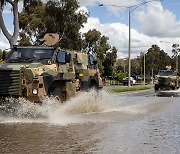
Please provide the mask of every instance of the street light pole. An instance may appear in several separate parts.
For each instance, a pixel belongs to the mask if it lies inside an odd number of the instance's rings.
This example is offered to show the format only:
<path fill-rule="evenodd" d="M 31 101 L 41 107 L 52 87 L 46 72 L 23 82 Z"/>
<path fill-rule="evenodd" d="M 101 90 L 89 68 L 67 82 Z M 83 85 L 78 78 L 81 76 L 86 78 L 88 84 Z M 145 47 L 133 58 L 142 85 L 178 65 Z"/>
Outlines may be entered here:
<path fill-rule="evenodd" d="M 132 86 L 131 85 L 130 79 L 131 75 L 131 11 L 129 6 L 129 17 L 128 15 L 129 19 L 129 42 L 128 55 L 128 69 L 129 67 L 128 72 L 128 87 Z"/>

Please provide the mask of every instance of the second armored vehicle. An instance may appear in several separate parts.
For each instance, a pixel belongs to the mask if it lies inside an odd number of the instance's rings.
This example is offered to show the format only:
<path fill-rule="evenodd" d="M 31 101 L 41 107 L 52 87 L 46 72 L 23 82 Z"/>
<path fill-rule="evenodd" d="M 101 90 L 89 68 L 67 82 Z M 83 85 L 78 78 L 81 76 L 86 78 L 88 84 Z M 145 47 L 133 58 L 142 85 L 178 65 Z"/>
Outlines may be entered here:
<path fill-rule="evenodd" d="M 171 90 L 177 89 L 179 88 L 179 84 L 180 80 L 179 77 L 176 72 L 175 72 L 171 70 L 160 70 L 158 73 L 158 74 L 155 79 L 155 83 L 154 88 L 156 90 L 162 89 L 163 90 L 173 89 Z"/>

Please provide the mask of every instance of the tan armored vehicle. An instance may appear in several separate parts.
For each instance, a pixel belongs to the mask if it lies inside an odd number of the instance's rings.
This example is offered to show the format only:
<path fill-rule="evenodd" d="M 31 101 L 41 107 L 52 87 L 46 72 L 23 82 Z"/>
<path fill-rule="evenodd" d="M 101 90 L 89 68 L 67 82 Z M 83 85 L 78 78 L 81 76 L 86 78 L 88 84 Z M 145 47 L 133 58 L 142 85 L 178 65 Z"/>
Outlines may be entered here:
<path fill-rule="evenodd" d="M 158 74 L 155 78 L 155 80 L 154 89 L 157 90 L 161 89 L 163 90 L 167 90 L 172 89 L 170 90 L 178 89 L 179 87 L 180 78 L 179 77 L 177 73 L 171 70 L 159 70 Z"/>
<path fill-rule="evenodd" d="M 61 102 L 71 97 L 76 95 L 78 91 L 90 89 L 91 87 L 102 88 L 102 81 L 97 65 L 97 61 L 94 55 L 75 51 L 65 50 L 58 48 L 43 46 L 32 46 L 22 47 L 15 46 L 11 50 L 8 56 L 5 61 L 5 64 L 0 64 L 0 97 L 23 97 L 30 101 L 35 102 L 42 102 L 45 97 L 53 95 L 57 101 Z M 50 42 L 45 42 L 49 45 L 54 45 L 56 41 L 54 43 L 51 39 L 51 37 L 54 37 L 54 34 L 47 34 L 50 36 L 45 39 L 50 40 Z"/>

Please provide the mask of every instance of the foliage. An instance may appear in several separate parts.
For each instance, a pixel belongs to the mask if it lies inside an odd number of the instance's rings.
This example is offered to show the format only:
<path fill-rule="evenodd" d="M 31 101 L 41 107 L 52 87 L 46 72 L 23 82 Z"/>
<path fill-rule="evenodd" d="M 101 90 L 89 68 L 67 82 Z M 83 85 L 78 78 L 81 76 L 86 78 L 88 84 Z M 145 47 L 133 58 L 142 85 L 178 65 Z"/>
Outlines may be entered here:
<path fill-rule="evenodd" d="M 124 72 L 124 73 L 128 72 L 128 59 L 126 58 L 119 58 L 121 59 L 117 59 L 116 64 L 116 70 L 117 74 L 119 72 Z"/>
<path fill-rule="evenodd" d="M 131 59 L 131 76 L 135 78 L 141 73 L 141 64 L 138 58 L 133 58 L 135 59 Z M 118 59 L 116 63 L 116 68 L 117 72 L 123 72 L 127 74 L 128 70 L 128 59 L 124 58 L 125 59 Z"/>
<path fill-rule="evenodd" d="M 146 75 L 151 75 L 152 71 L 152 69 L 154 70 L 154 74 L 158 74 L 156 73 L 161 69 L 166 69 L 167 64 L 168 65 L 172 65 L 174 70 L 175 66 L 175 61 L 172 57 L 172 60 L 171 57 L 157 46 L 158 45 L 152 45 L 148 50 L 146 54 L 145 55 L 145 61 L 146 67 L 145 65 L 146 70 L 145 70 Z M 135 79 L 137 76 L 141 76 L 142 77 L 144 73 L 144 54 L 142 51 L 139 56 L 136 57 L 138 58 L 131 59 L 131 74 Z M 118 71 L 120 70 L 124 72 L 124 71 L 127 72 L 128 68 L 128 59 L 118 59 L 116 63 L 116 67 Z"/>
<path fill-rule="evenodd" d="M 114 47 L 113 47 L 111 52 L 107 52 L 105 59 L 103 63 L 104 69 L 104 74 L 102 75 L 107 76 L 115 76 L 115 70 L 114 65 L 116 61 L 117 57 L 117 49 Z"/>
<path fill-rule="evenodd" d="M 123 73 L 121 70 L 117 75 L 117 79 L 120 81 L 122 81 L 122 79 L 128 75 L 127 73 Z"/>
<path fill-rule="evenodd" d="M 19 15 L 19 23 L 21 31 L 20 34 L 20 38 L 19 45 L 29 45 L 33 44 L 34 41 L 33 38 L 38 39 L 45 30 L 45 26 L 43 22 L 44 18 L 44 11 L 45 7 L 43 3 L 39 0 L 34 0 L 29 4 L 28 8 L 24 8 L 22 12 Z"/>
<path fill-rule="evenodd" d="M 138 58 L 135 58 L 131 60 L 131 76 L 135 78 L 136 80 L 136 77 L 140 75 L 141 73 L 141 69 L 142 71 L 140 61 L 139 62 Z"/>
<path fill-rule="evenodd" d="M 102 36 L 100 32 L 95 29 L 91 30 L 88 31 L 88 32 L 84 34 L 83 44 L 83 48 L 87 50 L 89 52 L 95 53 L 96 54 L 98 59 L 98 63 L 99 69 L 103 77 L 108 76 L 114 76 L 115 74 L 114 64 L 115 64 L 117 56 L 117 49 L 114 47 L 110 48 L 112 47 L 107 42 L 109 38 L 105 36 Z"/>
<path fill-rule="evenodd" d="M 87 12 L 80 11 L 76 11 L 80 8 L 79 7 L 77 0 L 71 0 L 49 1 L 45 4 L 44 4 L 39 0 L 35 0 L 34 3 L 31 3 L 29 9 L 24 9 L 22 13 L 20 15 L 20 26 L 24 35 L 30 37 L 31 39 L 31 43 L 33 42 L 32 37 L 36 40 L 40 39 L 41 38 L 47 33 L 58 33 L 60 36 L 60 41 L 58 45 L 62 48 L 74 49 L 74 50 L 78 49 L 78 50 L 82 48 L 82 46 L 81 35 L 79 31 L 80 29 L 87 20 L 88 14 Z M 25 37 L 21 37 L 22 41 L 24 42 Z"/>
<path fill-rule="evenodd" d="M 97 50 L 97 46 L 100 44 L 101 34 L 101 33 L 95 29 L 91 30 L 88 31 L 88 32 L 84 34 L 83 47 L 84 48 L 87 50 L 89 51 L 87 52 L 94 52 L 94 54 Z M 109 48 L 109 46 L 107 46 L 104 51 L 107 51 Z M 103 35 L 104 38 L 104 42 L 107 42 L 107 37 L 106 39 Z M 101 45 L 102 43 L 103 41 L 101 41 Z M 105 55 L 105 52 L 104 53 Z"/>
<path fill-rule="evenodd" d="M 166 53 L 162 50 L 156 45 L 152 45 L 151 48 L 150 47 L 145 55 L 146 73 L 147 75 L 147 73 L 151 74 L 150 73 L 153 68 L 155 74 L 157 74 L 158 71 L 162 69 L 166 69 L 166 66 L 171 64 L 171 59 L 167 53 Z M 142 68 L 144 67 L 144 63 L 143 56 L 141 56 L 142 60 L 141 58 L 141 64 Z"/>

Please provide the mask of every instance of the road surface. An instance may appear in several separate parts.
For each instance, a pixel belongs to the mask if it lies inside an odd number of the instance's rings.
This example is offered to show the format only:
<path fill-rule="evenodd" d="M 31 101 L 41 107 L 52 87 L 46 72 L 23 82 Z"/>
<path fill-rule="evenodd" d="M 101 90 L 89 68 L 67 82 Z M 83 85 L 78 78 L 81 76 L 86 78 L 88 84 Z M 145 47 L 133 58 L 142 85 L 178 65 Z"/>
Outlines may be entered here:
<path fill-rule="evenodd" d="M 179 97 L 155 97 L 156 95 L 153 89 L 144 91 L 119 94 L 110 94 L 104 91 L 103 91 L 97 95 L 96 92 L 92 91 L 88 93 L 84 93 L 61 106 L 57 106 L 53 103 L 53 99 L 49 98 L 41 106 L 36 104 L 29 103 L 22 99 L 18 100 L 10 99 L 9 104 L 1 105 L 0 122 L 0 153 L 14 153 L 12 154 L 29 153 L 37 154 L 42 153 L 84 153 L 115 154 L 119 153 L 126 154 L 147 154 L 151 153 L 176 154 L 180 153 L 180 113 L 179 109 L 180 105 Z"/>

